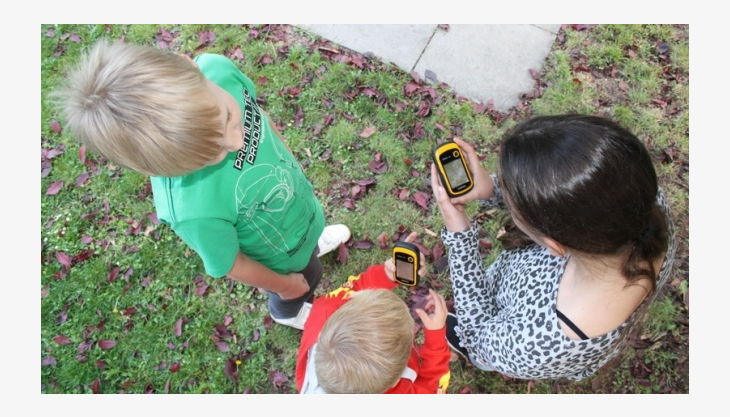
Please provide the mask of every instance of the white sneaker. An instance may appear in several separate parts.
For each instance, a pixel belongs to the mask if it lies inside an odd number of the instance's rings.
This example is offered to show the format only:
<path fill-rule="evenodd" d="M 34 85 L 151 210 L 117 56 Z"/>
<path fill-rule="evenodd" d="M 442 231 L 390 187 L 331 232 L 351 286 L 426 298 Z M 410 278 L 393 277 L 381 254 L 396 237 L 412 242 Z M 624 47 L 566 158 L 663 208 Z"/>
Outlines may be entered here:
<path fill-rule="evenodd" d="M 318 257 L 320 257 L 338 248 L 340 244 L 348 241 L 351 237 L 351 233 L 348 227 L 343 224 L 337 224 L 331 225 L 325 227 L 318 241 L 319 252 Z"/>
<path fill-rule="evenodd" d="M 297 315 L 297 316 L 289 318 L 279 319 L 273 316 L 271 316 L 274 322 L 291 327 L 301 330 L 303 330 L 305 322 L 306 322 L 311 312 L 312 304 L 308 302 L 304 302 Z"/>

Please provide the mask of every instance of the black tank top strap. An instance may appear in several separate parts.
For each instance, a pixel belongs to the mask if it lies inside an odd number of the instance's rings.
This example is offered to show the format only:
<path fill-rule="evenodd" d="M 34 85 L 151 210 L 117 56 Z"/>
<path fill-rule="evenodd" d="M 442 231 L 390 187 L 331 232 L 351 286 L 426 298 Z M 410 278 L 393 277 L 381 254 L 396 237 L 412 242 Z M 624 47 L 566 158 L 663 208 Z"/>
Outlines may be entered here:
<path fill-rule="evenodd" d="M 571 328 L 582 340 L 588 340 L 589 338 L 585 333 L 580 330 L 577 326 L 562 313 L 556 308 L 556 311 L 558 318 Z"/>

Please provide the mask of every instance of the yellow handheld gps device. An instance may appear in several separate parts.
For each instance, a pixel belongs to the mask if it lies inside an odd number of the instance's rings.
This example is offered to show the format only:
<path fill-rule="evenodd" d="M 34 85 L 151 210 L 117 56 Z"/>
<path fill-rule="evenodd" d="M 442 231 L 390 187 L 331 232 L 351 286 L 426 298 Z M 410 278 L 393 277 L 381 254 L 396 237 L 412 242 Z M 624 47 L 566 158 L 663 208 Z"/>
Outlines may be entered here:
<path fill-rule="evenodd" d="M 454 141 L 448 141 L 434 148 L 433 153 L 433 159 L 438 171 L 441 182 L 449 196 L 453 198 L 466 194 L 474 187 L 473 179 L 468 167 L 465 157 L 460 147 Z"/>
<path fill-rule="evenodd" d="M 404 242 L 397 242 L 393 249 L 393 261 L 396 269 L 395 276 L 395 280 L 402 285 L 411 286 L 417 285 L 418 280 L 418 276 L 420 253 L 418 247 L 410 243 Z"/>

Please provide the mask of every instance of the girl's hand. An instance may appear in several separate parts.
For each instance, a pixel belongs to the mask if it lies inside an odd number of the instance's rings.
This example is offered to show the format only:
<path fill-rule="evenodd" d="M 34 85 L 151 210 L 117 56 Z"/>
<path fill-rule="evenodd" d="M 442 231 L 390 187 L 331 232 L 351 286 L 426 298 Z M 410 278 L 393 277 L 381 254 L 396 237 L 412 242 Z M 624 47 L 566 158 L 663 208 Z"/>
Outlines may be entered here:
<path fill-rule="evenodd" d="M 490 198 L 493 193 L 493 185 L 489 174 L 481 164 L 475 150 L 471 145 L 459 138 L 454 138 L 454 141 L 461 147 L 462 151 L 466 156 L 467 163 L 473 177 L 474 183 L 474 187 L 467 194 L 451 199 L 452 204 L 456 205 L 459 204 L 463 205 L 467 203 L 478 199 L 482 200 Z"/>
<path fill-rule="evenodd" d="M 441 183 L 434 164 L 431 164 L 431 184 L 435 199 L 439 207 L 447 229 L 452 232 L 463 232 L 470 228 L 470 221 L 464 210 L 464 205 L 461 203 L 453 203 L 454 199 L 450 199 Z"/>
<path fill-rule="evenodd" d="M 386 273 L 391 281 L 395 281 L 395 275 L 396 269 L 391 256 L 390 256 L 384 263 Z M 420 253 L 419 262 L 420 267 L 418 273 L 419 277 L 424 277 L 427 271 L 426 268 L 426 260 L 423 254 L 424 253 Z M 411 232 L 404 241 L 409 243 L 413 243 L 418 235 L 418 232 Z"/>

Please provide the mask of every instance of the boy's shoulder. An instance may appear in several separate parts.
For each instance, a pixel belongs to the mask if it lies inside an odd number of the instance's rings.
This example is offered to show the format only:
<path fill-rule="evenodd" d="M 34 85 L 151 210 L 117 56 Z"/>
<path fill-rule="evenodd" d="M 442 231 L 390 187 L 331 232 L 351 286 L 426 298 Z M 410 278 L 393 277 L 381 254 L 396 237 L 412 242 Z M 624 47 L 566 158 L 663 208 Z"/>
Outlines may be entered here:
<path fill-rule="evenodd" d="M 239 90 L 236 87 L 242 85 L 255 99 L 256 95 L 256 89 L 252 80 L 242 72 L 232 60 L 223 55 L 206 53 L 199 55 L 194 58 L 195 63 L 198 65 L 199 69 L 204 76 L 230 92 Z"/>
<path fill-rule="evenodd" d="M 235 65 L 232 60 L 225 56 L 224 55 L 208 53 L 204 53 L 196 56 L 193 60 L 194 60 L 201 70 L 210 66 L 225 66 L 233 68 L 238 69 Z"/>

